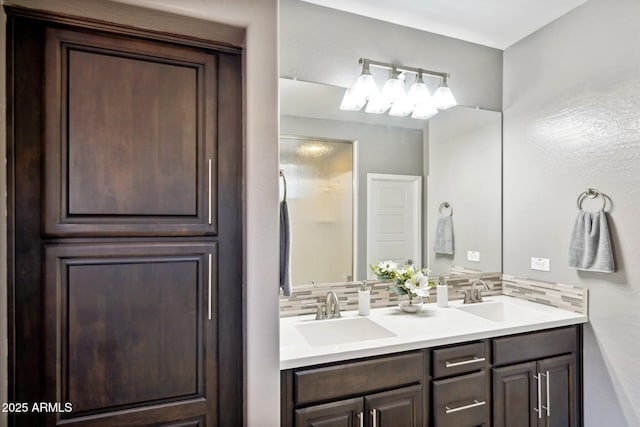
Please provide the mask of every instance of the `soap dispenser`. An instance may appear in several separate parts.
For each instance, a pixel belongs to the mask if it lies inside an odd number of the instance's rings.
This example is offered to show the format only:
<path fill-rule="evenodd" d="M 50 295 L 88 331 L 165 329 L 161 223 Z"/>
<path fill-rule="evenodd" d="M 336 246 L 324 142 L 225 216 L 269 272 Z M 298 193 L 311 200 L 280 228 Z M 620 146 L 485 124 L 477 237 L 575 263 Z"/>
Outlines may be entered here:
<path fill-rule="evenodd" d="M 361 285 L 360 289 L 358 292 L 358 314 L 361 316 L 368 316 L 370 312 L 370 291 L 367 286 L 367 282 L 368 281 L 364 280 Z"/>
<path fill-rule="evenodd" d="M 441 275 L 439 278 L 439 282 L 436 287 L 437 291 L 436 295 L 437 307 L 444 308 L 448 307 L 448 287 L 445 276 Z"/>

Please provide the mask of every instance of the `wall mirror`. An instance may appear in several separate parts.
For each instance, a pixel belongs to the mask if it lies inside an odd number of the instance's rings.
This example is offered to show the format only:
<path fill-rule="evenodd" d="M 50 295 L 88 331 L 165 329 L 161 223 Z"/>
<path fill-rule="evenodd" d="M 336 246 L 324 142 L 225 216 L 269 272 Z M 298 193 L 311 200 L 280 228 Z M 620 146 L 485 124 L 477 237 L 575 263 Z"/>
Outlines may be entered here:
<path fill-rule="evenodd" d="M 417 266 L 430 268 L 432 275 L 446 274 L 452 270 L 494 272 L 501 271 L 501 161 L 502 153 L 501 130 L 501 113 L 459 106 L 441 111 L 429 121 L 338 110 L 345 89 L 339 87 L 281 78 L 280 83 L 280 165 L 287 177 L 292 245 L 291 275 L 293 285 L 353 281 L 371 278 L 368 265 L 378 259 L 412 260 Z M 439 216 L 451 215 L 453 227 L 453 254 L 439 253 L 433 250 Z M 281 179 L 281 199 L 284 192 Z"/>

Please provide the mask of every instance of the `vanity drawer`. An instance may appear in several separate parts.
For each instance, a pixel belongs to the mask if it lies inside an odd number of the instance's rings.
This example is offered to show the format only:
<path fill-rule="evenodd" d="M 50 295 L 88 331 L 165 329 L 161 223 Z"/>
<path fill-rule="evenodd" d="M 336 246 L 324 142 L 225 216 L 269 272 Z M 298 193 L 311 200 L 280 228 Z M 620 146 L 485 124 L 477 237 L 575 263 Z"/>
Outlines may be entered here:
<path fill-rule="evenodd" d="M 487 383 L 487 374 L 484 370 L 474 373 L 447 379 L 433 381 L 433 400 L 434 422 L 435 427 L 489 426 L 490 410 L 490 404 Z"/>
<path fill-rule="evenodd" d="M 294 403 L 297 405 L 355 395 L 361 395 L 368 392 L 421 382 L 424 380 L 425 352 L 420 351 L 400 355 L 346 363 L 314 369 L 298 370 L 294 372 Z"/>
<path fill-rule="evenodd" d="M 562 354 L 576 352 L 578 344 L 577 337 L 577 332 L 575 327 L 569 327 L 567 328 L 557 329 L 501 338 L 497 338 L 493 340 L 493 363 L 495 366 L 511 364 Z"/>
<path fill-rule="evenodd" d="M 469 344 L 461 345 L 433 350 L 432 356 L 433 364 L 433 377 L 434 379 L 472 372 L 483 369 L 487 366 L 486 347 L 486 342 L 477 342 Z"/>

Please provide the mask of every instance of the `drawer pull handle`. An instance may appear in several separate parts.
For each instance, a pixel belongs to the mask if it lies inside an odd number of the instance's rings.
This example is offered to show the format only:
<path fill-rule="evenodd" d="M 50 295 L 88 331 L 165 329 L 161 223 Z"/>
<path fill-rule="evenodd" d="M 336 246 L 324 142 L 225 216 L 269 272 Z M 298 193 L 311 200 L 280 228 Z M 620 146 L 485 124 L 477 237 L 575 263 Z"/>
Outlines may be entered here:
<path fill-rule="evenodd" d="M 466 405 L 453 408 L 449 408 L 448 406 L 445 406 L 445 413 L 448 414 L 457 412 L 481 406 L 486 405 L 486 401 L 479 401 L 474 399 L 474 403 Z"/>
<path fill-rule="evenodd" d="M 448 362 L 450 361 L 445 362 L 445 367 L 447 368 L 451 368 L 466 365 L 480 362 L 484 362 L 486 359 L 483 357 L 479 357 L 475 356 L 471 359 L 458 362 Z"/>
<path fill-rule="evenodd" d="M 550 372 L 546 370 L 546 395 L 547 405 L 546 407 L 547 417 L 551 417 L 550 408 Z"/>
<path fill-rule="evenodd" d="M 376 409 L 372 409 L 370 413 L 371 413 L 372 419 L 372 427 L 377 427 L 377 411 Z"/>
<path fill-rule="evenodd" d="M 363 412 L 359 412 L 357 415 L 359 420 L 359 423 L 360 427 L 364 427 L 364 416 Z"/>

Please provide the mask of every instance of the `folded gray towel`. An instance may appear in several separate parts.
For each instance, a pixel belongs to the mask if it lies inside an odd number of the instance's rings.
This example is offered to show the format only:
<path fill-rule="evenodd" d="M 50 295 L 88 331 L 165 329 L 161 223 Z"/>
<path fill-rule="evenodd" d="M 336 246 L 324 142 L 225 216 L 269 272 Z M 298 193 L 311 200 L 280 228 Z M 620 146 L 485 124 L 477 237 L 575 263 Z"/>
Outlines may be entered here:
<path fill-rule="evenodd" d="M 291 296 L 290 260 L 290 249 L 291 243 L 289 214 L 288 207 L 286 200 L 280 202 L 280 246 L 279 285 L 283 290 L 283 294 L 286 296 Z"/>
<path fill-rule="evenodd" d="M 573 267 L 581 270 L 610 273 L 615 271 L 614 261 L 606 214 L 603 210 L 594 212 L 580 211 L 577 216 L 574 227 L 569 248 L 569 267 Z"/>
<path fill-rule="evenodd" d="M 444 254 L 453 255 L 454 253 L 453 228 L 451 215 L 447 215 L 443 216 L 440 216 L 438 220 L 435 235 L 435 239 L 433 247 L 434 252 Z"/>

